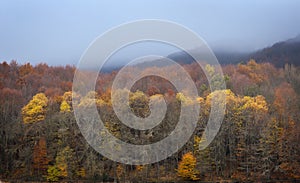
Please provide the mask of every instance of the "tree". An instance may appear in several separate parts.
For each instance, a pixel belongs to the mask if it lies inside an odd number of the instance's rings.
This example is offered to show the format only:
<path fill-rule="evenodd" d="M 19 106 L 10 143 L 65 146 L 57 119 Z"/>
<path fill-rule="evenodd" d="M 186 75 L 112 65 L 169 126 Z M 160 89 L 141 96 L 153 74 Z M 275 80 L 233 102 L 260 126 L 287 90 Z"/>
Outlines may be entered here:
<path fill-rule="evenodd" d="M 116 175 L 119 181 L 120 179 L 121 181 L 122 177 L 126 176 L 125 175 L 125 172 L 122 164 L 118 164 L 116 168 Z"/>
<path fill-rule="evenodd" d="M 257 84 L 261 84 L 265 79 L 266 77 L 263 71 L 262 65 L 258 64 L 257 64 L 255 60 L 251 59 L 246 65 L 240 64 L 238 66 L 238 72 L 239 72 L 246 75 L 253 81 Z"/>
<path fill-rule="evenodd" d="M 60 169 L 56 166 L 49 166 L 47 172 L 48 173 L 46 178 L 48 182 L 49 181 L 52 182 L 56 182 L 58 181 L 61 174 Z"/>
<path fill-rule="evenodd" d="M 97 104 L 97 102 L 98 98 L 99 98 L 97 93 L 94 91 L 89 91 L 85 96 L 80 99 L 80 102 L 78 106 L 81 107 L 91 107 L 92 105 Z"/>
<path fill-rule="evenodd" d="M 43 174 L 41 175 L 45 174 L 47 169 L 48 163 L 47 151 L 46 142 L 45 138 L 42 137 L 39 141 L 34 147 L 33 156 L 33 167 L 35 171 L 36 171 L 38 175 Z"/>
<path fill-rule="evenodd" d="M 132 111 L 136 116 L 144 118 L 150 114 L 150 110 L 148 105 L 149 101 L 149 98 L 141 91 L 137 91 L 134 93 L 130 93 L 129 102 L 130 107 Z"/>
<path fill-rule="evenodd" d="M 60 112 L 64 112 L 62 113 L 66 112 L 70 112 L 71 110 L 71 108 L 69 104 L 64 100 L 63 100 L 60 106 Z"/>
<path fill-rule="evenodd" d="M 187 105 L 194 103 L 193 102 L 193 100 L 188 96 L 187 96 L 180 92 L 181 93 L 177 93 L 176 96 L 177 101 L 180 101 L 184 106 Z"/>
<path fill-rule="evenodd" d="M 56 164 L 58 168 L 59 168 L 61 172 L 61 176 L 64 177 L 70 177 L 74 176 L 75 170 L 75 163 L 74 159 L 75 153 L 74 155 L 74 150 L 68 146 L 63 149 L 63 150 L 59 152 L 56 158 Z"/>
<path fill-rule="evenodd" d="M 76 170 L 74 158 L 75 154 L 74 155 L 74 150 L 67 146 L 62 151 L 58 152 L 57 157 L 56 155 L 55 161 L 56 161 L 54 165 L 49 167 L 47 171 L 48 172 L 47 179 L 49 181 L 58 181 L 58 179 L 68 177 L 72 178 L 74 175 L 78 174 Z"/>
<path fill-rule="evenodd" d="M 280 127 L 278 122 L 275 118 L 271 118 L 268 122 L 266 127 L 263 130 L 262 138 L 260 140 L 263 147 L 262 149 L 263 155 L 263 161 L 261 161 L 262 168 L 263 170 L 262 175 L 266 177 L 266 178 L 270 178 L 271 175 L 276 168 L 279 164 L 279 153 L 282 149 L 281 145 L 283 133 L 283 128 Z"/>
<path fill-rule="evenodd" d="M 196 159 L 192 153 L 193 152 L 188 152 L 182 156 L 182 160 L 179 163 L 177 173 L 178 176 L 181 177 L 186 180 L 199 180 L 198 176 L 197 178 L 198 172 L 196 169 L 196 164 L 197 160 Z"/>
<path fill-rule="evenodd" d="M 206 149 L 200 150 L 202 144 L 205 144 L 206 138 L 205 134 L 204 136 L 203 134 L 202 138 L 201 138 L 196 135 L 194 137 L 194 155 L 196 156 L 197 160 L 197 166 L 201 172 L 201 175 L 204 175 L 210 171 L 211 171 L 211 167 L 213 166 L 213 162 L 210 155 L 211 151 L 211 148 L 209 147 L 204 148 Z"/>
<path fill-rule="evenodd" d="M 225 79 L 225 81 L 228 81 L 229 79 L 228 75 L 227 77 L 226 75 L 223 79 L 222 77 L 218 71 L 215 67 L 209 64 L 206 64 L 204 70 L 205 68 L 206 73 L 210 79 L 210 88 L 213 92 L 214 91 L 217 89 L 222 88 L 222 84 L 223 84 L 222 80 Z"/>
<path fill-rule="evenodd" d="M 299 102 L 297 94 L 293 88 L 289 83 L 283 82 L 282 84 L 275 89 L 275 97 L 273 105 L 274 106 L 277 113 L 278 113 L 279 117 L 282 122 L 285 120 L 285 122 L 289 120 L 286 119 L 289 117 L 293 117 L 293 116 L 289 114 L 297 114 L 297 113 L 299 109 L 299 105 L 298 107 Z"/>
<path fill-rule="evenodd" d="M 42 121 L 45 119 L 45 114 L 48 101 L 47 97 L 42 93 L 37 93 L 33 98 L 27 105 L 22 108 L 23 123 L 27 124 L 33 123 L 37 122 Z"/>

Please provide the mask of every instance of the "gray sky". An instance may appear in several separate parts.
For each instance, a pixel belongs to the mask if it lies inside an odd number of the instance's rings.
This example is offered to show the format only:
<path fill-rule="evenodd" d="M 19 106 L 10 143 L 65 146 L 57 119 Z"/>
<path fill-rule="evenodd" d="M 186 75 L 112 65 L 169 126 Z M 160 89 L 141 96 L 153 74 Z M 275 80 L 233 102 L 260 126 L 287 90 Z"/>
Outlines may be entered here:
<path fill-rule="evenodd" d="M 163 19 L 176 22 L 185 26 L 193 30 L 207 42 L 209 46 L 214 49 L 218 49 L 234 51 L 253 51 L 271 45 L 276 42 L 288 39 L 297 36 L 300 32 L 300 0 L 267 0 L 237 1 L 231 0 L 227 1 L 209 0 L 205 1 L 201 0 L 136 0 L 122 1 L 108 0 L 104 1 L 98 0 L 87 1 L 59 0 L 0 0 L 0 61 L 10 61 L 14 59 L 21 63 L 29 61 L 34 64 L 41 62 L 45 62 L 51 65 L 76 64 L 79 60 L 81 55 L 88 46 L 95 38 L 109 29 L 123 23 L 140 19 Z M 147 50 L 153 44 L 148 44 L 141 49 Z M 163 49 L 171 52 L 172 49 Z"/>

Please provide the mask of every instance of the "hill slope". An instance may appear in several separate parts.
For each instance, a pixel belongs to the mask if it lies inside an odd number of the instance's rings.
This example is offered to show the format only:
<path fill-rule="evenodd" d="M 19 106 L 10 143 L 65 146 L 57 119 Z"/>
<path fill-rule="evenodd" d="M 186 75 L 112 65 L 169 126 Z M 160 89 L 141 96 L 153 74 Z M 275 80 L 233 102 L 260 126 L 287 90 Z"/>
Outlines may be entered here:
<path fill-rule="evenodd" d="M 265 62 L 273 63 L 272 64 L 277 67 L 283 67 L 287 63 L 295 65 L 300 67 L 300 35 L 295 38 L 280 42 L 276 43 L 270 47 L 265 48 L 253 53 L 241 53 L 229 51 L 214 51 L 214 53 L 218 59 L 221 65 L 231 64 L 235 64 L 239 63 L 243 61 L 247 61 L 251 59 L 255 59 L 258 63 Z M 194 61 L 192 57 L 185 52 L 177 52 L 169 55 L 168 57 L 182 64 L 188 64 Z M 192 51 L 198 51 L 197 49 Z"/>
<path fill-rule="evenodd" d="M 250 55 L 250 57 L 254 59 L 258 62 L 269 62 L 276 66 L 277 67 L 282 67 L 287 63 L 292 64 L 298 66 L 300 65 L 300 35 L 298 35 L 298 36 L 292 39 L 290 39 L 286 41 L 275 43 L 273 46 L 265 48 L 261 50 Z"/>

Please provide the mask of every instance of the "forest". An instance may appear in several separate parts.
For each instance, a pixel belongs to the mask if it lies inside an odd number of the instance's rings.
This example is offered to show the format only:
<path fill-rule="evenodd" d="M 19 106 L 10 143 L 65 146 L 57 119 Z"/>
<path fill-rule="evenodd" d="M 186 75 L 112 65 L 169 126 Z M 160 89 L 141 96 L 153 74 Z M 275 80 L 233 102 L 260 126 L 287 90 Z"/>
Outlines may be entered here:
<path fill-rule="evenodd" d="M 29 63 L 20 64 L 15 61 L 8 63 L 4 61 L 0 65 L 0 180 L 7 181 L 32 181 L 55 182 L 59 181 L 100 182 L 182 182 L 186 181 L 217 182 L 225 181 L 230 182 L 285 182 L 300 181 L 300 71 L 300 67 L 290 64 L 286 64 L 282 67 L 276 67 L 269 63 L 259 63 L 251 59 L 249 61 L 233 65 L 223 65 L 222 70 L 225 76 L 226 90 L 219 90 L 211 91 L 203 70 L 195 63 L 181 65 L 187 71 L 196 85 L 199 96 L 195 99 L 183 94 L 175 89 L 169 81 L 155 76 L 148 76 L 135 83 L 133 87 L 123 92 L 129 92 L 129 104 L 133 113 L 142 118 L 149 115 L 149 101 L 155 101 L 158 97 L 163 97 L 167 104 L 167 111 L 162 123 L 152 129 L 142 131 L 131 129 L 120 122 L 113 110 L 111 99 L 111 89 L 112 83 L 118 71 L 100 73 L 96 83 L 95 91 L 90 91 L 85 97 L 72 92 L 72 86 L 73 78 L 76 67 L 68 65 L 64 66 L 50 66 L 44 63 L 33 65 Z M 179 118 L 181 106 L 199 103 L 201 107 L 196 129 L 187 143 L 174 154 L 166 159 L 153 164 L 139 165 L 127 165 L 112 161 L 94 150 L 86 141 L 78 127 L 73 111 L 74 104 L 83 107 L 90 105 L 94 100 L 101 118 L 105 122 L 105 126 L 115 137 L 134 144 L 147 144 L 156 142 L 168 136 L 175 127 Z M 199 143 L 207 139 L 201 138 L 209 116 L 212 96 L 224 93 L 226 97 L 225 103 L 226 109 L 222 125 L 217 135 L 211 144 L 203 150 L 199 150 Z M 213 65 L 206 64 L 204 69 L 212 77 L 212 84 L 218 84 L 220 76 Z M 148 72 L 148 69 L 176 74 L 172 65 L 161 67 L 152 67 L 146 68 L 141 72 Z M 134 73 L 143 68 L 132 66 L 127 74 L 128 79 L 132 78 Z M 77 102 L 72 102 L 72 97 L 78 98 Z"/>

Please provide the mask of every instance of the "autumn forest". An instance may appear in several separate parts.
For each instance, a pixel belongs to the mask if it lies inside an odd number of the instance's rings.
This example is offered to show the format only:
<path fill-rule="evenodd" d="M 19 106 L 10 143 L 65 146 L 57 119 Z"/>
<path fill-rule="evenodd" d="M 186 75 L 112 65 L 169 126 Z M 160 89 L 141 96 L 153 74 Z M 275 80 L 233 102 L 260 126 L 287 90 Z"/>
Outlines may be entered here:
<path fill-rule="evenodd" d="M 300 181 L 300 101 L 300 68 L 286 63 L 284 67 L 276 67 L 267 62 L 259 63 L 251 59 L 246 62 L 233 65 L 229 64 L 222 66 L 226 84 L 226 90 L 219 90 L 211 91 L 203 71 L 196 63 L 182 64 L 183 68 L 189 73 L 198 90 L 198 97 L 195 99 L 176 90 L 170 82 L 162 78 L 154 76 L 148 76 L 136 82 L 132 88 L 123 92 L 129 92 L 129 105 L 135 115 L 143 118 L 149 115 L 149 101 L 156 101 L 158 97 L 163 97 L 167 104 L 167 112 L 161 124 L 150 130 L 134 130 L 122 124 L 112 109 L 111 96 L 111 85 L 118 71 L 100 73 L 96 85 L 96 89 L 83 96 L 72 92 L 72 83 L 75 70 L 75 66 L 50 66 L 44 63 L 33 65 L 29 63 L 20 64 L 15 61 L 0 63 L 0 179 L 4 180 L 57 182 L 55 181 L 138 182 L 224 181 L 231 182 Z M 169 135 L 176 125 L 180 114 L 180 107 L 185 105 L 200 104 L 201 108 L 196 129 L 187 143 L 174 154 L 166 159 L 153 164 L 139 165 L 127 165 L 112 161 L 94 150 L 86 141 L 79 129 L 73 113 L 73 105 L 80 107 L 88 106 L 95 100 L 100 115 L 106 127 L 115 137 L 134 144 L 147 144 L 159 141 Z M 222 93 L 227 97 L 225 101 L 226 109 L 222 125 L 217 135 L 211 144 L 203 150 L 199 150 L 199 142 L 207 140 L 201 137 L 210 113 L 211 98 Z M 204 70 L 211 76 L 213 85 L 218 85 L 220 77 L 214 65 L 206 64 Z M 177 75 L 172 65 L 161 67 L 149 67 L 141 72 L 145 72 L 150 69 Z M 142 68 L 133 65 L 127 74 L 128 79 L 132 78 L 134 73 Z M 72 96 L 79 99 L 72 103 Z M 183 83 L 186 78 L 181 78 Z"/>

